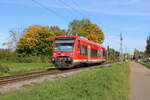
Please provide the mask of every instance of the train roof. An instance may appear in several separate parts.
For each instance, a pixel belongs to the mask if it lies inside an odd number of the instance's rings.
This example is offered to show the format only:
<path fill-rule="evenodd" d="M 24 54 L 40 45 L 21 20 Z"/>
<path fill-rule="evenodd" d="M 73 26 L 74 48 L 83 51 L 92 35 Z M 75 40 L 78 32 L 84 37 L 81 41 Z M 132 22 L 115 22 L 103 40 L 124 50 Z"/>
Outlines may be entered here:
<path fill-rule="evenodd" d="M 106 48 L 100 44 L 93 42 L 84 37 L 72 35 L 62 35 L 60 36 L 56 36 L 56 38 L 63 38 L 64 37 L 75 38 L 89 42 L 93 44 L 94 45 L 101 46 L 102 48 Z"/>

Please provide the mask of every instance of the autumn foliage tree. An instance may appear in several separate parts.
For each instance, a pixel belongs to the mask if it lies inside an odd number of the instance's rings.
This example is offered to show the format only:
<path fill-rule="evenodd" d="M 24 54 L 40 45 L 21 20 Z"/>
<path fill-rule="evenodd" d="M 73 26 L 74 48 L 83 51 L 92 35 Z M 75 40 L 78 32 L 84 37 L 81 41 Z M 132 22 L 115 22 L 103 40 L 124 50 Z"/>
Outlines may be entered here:
<path fill-rule="evenodd" d="M 134 59 L 138 59 L 140 56 L 140 51 L 137 49 L 135 49 L 134 52 Z"/>
<path fill-rule="evenodd" d="M 120 55 L 118 51 L 116 51 L 112 48 L 111 48 L 107 51 L 108 53 L 108 61 L 113 62 L 115 61 L 119 61 L 119 55 Z"/>
<path fill-rule="evenodd" d="M 90 40 L 97 43 L 103 43 L 104 38 L 104 34 L 103 32 L 98 25 L 92 23 L 90 20 L 86 19 L 81 19 L 83 20 L 72 20 L 74 21 L 70 22 L 69 26 L 68 33 L 69 34 L 77 35 L 85 37 Z"/>
<path fill-rule="evenodd" d="M 146 47 L 145 53 L 147 57 L 150 57 L 150 35 L 147 39 L 146 44 L 147 42 Z"/>
<path fill-rule="evenodd" d="M 63 30 L 56 26 L 51 26 L 51 27 L 39 25 L 33 25 L 31 26 L 30 26 L 24 30 L 24 34 L 22 35 L 17 43 L 17 50 L 16 48 L 17 53 L 25 56 L 31 56 L 29 55 L 36 56 L 45 56 L 43 55 L 47 56 L 51 54 L 52 43 L 54 39 L 54 37 L 58 35 L 62 35 L 65 34 L 65 30 Z"/>

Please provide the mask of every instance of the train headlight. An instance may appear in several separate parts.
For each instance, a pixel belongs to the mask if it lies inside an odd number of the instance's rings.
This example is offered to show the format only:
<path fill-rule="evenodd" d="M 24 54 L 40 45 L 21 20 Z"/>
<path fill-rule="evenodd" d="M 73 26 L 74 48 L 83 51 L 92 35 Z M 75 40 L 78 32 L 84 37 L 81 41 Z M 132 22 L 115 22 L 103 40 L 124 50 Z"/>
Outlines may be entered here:
<path fill-rule="evenodd" d="M 73 56 L 73 53 L 70 53 L 70 56 Z"/>
<path fill-rule="evenodd" d="M 56 53 L 53 53 L 54 56 L 56 56 Z"/>
<path fill-rule="evenodd" d="M 70 61 L 71 61 L 71 58 L 69 56 L 67 60 Z"/>
<path fill-rule="evenodd" d="M 51 61 L 54 62 L 55 62 L 55 58 L 52 58 Z"/>

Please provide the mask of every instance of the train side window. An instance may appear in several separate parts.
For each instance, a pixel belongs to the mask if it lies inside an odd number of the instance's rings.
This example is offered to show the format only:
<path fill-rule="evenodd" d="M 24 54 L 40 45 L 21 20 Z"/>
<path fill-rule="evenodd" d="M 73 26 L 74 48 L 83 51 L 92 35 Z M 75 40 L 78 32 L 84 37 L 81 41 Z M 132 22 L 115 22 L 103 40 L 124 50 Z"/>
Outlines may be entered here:
<path fill-rule="evenodd" d="M 102 51 L 100 50 L 98 50 L 98 55 L 97 53 L 98 57 L 102 57 L 103 55 Z"/>
<path fill-rule="evenodd" d="M 87 46 L 81 45 L 80 46 L 80 54 L 83 55 L 87 55 Z"/>
<path fill-rule="evenodd" d="M 96 49 L 92 49 L 92 57 L 97 57 L 98 55 L 98 51 Z"/>
<path fill-rule="evenodd" d="M 78 40 L 78 48 L 80 48 L 80 40 Z"/>
<path fill-rule="evenodd" d="M 103 51 L 103 56 L 106 56 L 106 51 Z"/>

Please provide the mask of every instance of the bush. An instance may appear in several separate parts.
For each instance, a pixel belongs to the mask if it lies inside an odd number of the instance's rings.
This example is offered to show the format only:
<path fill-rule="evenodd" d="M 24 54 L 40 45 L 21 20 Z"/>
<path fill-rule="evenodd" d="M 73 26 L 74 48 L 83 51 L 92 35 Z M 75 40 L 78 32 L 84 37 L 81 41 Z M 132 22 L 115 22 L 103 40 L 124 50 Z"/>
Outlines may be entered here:
<path fill-rule="evenodd" d="M 7 62 L 19 62 L 17 61 L 18 57 L 17 54 L 11 54 L 13 55 L 9 55 L 7 58 Z"/>
<path fill-rule="evenodd" d="M 150 63 L 148 62 L 138 62 L 148 68 L 150 68 Z"/>
<path fill-rule="evenodd" d="M 5 65 L 0 64 L 0 73 L 8 73 L 10 70 L 8 66 L 3 66 Z"/>
<path fill-rule="evenodd" d="M 0 49 L 0 61 L 3 62 L 17 62 L 17 59 L 18 55 L 14 52 L 8 49 Z"/>
<path fill-rule="evenodd" d="M 6 60 L 6 59 L 9 54 L 9 53 L 8 49 L 0 49 L 0 60 Z"/>
<path fill-rule="evenodd" d="M 17 61 L 20 63 L 49 63 L 50 61 L 50 57 L 44 56 L 33 56 L 25 57 L 21 56 L 17 58 Z"/>

